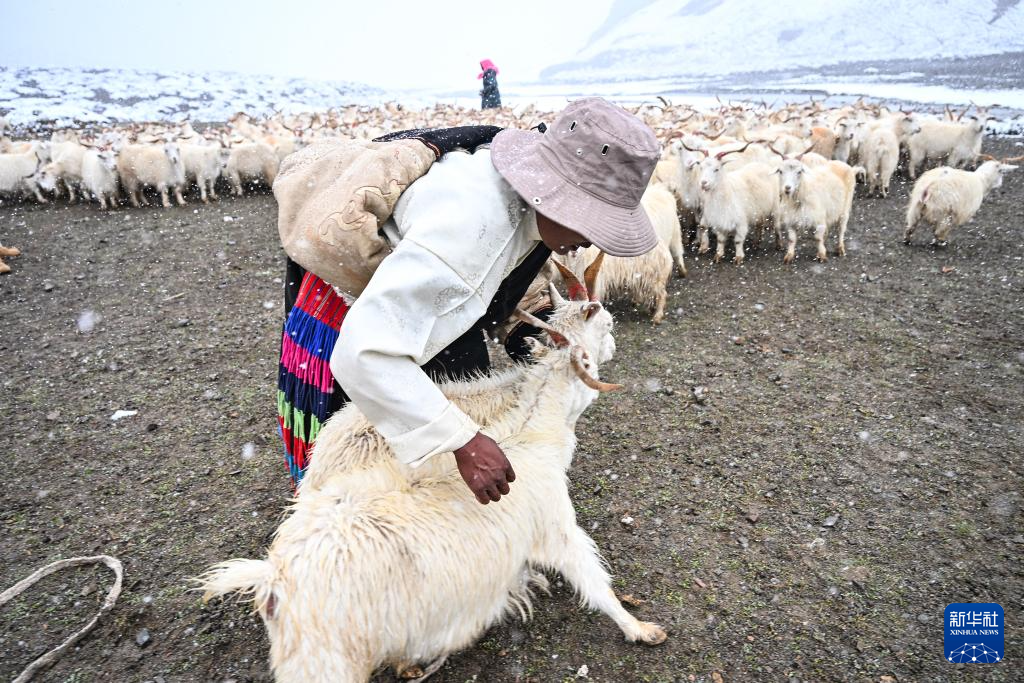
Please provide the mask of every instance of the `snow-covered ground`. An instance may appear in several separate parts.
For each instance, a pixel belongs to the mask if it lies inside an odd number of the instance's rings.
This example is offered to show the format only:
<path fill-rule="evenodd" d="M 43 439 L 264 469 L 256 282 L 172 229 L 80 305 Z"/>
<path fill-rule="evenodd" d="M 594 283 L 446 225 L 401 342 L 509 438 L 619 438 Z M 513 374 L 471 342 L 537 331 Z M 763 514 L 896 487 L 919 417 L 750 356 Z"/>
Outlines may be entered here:
<path fill-rule="evenodd" d="M 785 0 L 777 3 L 760 0 L 614 0 L 608 19 L 570 62 L 549 66 L 540 76 L 567 82 L 713 75 L 825 65 L 867 60 L 930 59 L 984 55 L 1024 50 L 1024 5 L 1017 0 L 832 0 Z"/>
<path fill-rule="evenodd" d="M 34 68 L 0 68 L 0 110 L 11 110 L 7 117 L 15 125 L 28 123 L 40 119 L 54 119 L 71 124 L 74 120 L 90 122 L 123 121 L 180 120 L 187 116 L 200 121 L 223 121 L 239 110 L 263 116 L 281 108 L 287 111 L 314 111 L 356 102 L 372 103 L 393 99 L 380 90 L 359 84 L 217 72 L 199 74 L 161 73 L 128 69 Z"/>
<path fill-rule="evenodd" d="M 314 111 L 350 104 L 375 105 L 392 99 L 411 107 L 425 107 L 440 102 L 475 108 L 480 104 L 475 90 L 388 92 L 358 84 L 225 73 L 186 74 L 123 70 L 100 70 L 57 68 L 0 68 L 0 109 L 15 126 L 42 120 L 53 120 L 56 126 L 73 126 L 77 122 L 113 122 L 164 120 L 224 121 L 238 110 L 261 116 L 281 109 L 287 112 Z M 723 101 L 799 102 L 826 97 L 836 105 L 864 96 L 890 103 L 940 111 L 943 106 L 989 105 L 1000 119 L 989 127 L 994 132 L 1021 134 L 1024 130 L 1024 89 L 1001 87 L 957 87 L 951 83 L 973 83 L 969 74 L 956 82 L 919 71 L 880 72 L 872 67 L 851 70 L 782 72 L 759 76 L 748 74 L 734 78 L 676 78 L 578 83 L 501 84 L 504 104 L 518 107 L 531 103 L 543 110 L 558 110 L 574 98 L 598 95 L 626 105 L 657 101 L 658 96 L 699 107 L 716 108 Z"/>

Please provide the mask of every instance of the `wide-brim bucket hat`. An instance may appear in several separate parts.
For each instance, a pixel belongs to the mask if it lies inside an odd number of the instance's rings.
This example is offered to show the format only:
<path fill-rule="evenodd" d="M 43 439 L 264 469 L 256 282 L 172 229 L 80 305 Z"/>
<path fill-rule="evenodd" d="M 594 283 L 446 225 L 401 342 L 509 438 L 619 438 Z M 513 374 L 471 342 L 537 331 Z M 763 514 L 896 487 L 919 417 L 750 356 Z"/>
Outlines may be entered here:
<path fill-rule="evenodd" d="M 633 114 L 601 98 L 586 98 L 570 103 L 544 134 L 535 131 L 506 129 L 497 134 L 490 145 L 493 166 L 528 204 L 548 218 L 578 233 L 609 255 L 624 257 L 638 256 L 652 250 L 657 243 L 657 236 L 640 202 L 660 155 L 660 148 L 653 131 Z"/>

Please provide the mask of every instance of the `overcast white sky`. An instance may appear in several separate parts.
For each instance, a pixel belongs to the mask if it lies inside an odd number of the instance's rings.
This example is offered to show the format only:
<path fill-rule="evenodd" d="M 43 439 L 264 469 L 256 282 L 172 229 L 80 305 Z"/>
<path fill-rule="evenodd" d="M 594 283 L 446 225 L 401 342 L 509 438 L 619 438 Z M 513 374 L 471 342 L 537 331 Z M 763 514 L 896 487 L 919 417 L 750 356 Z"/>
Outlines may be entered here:
<path fill-rule="evenodd" d="M 499 83 L 533 81 L 541 68 L 571 58 L 607 16 L 612 0 L 518 0 L 514 3 L 461 0 L 434 2 L 407 0 L 306 0 L 226 2 L 219 0 L 172 0 L 157 2 L 118 0 L 88 0 L 82 3 L 53 0 L 3 0 L 3 38 L 0 42 L 0 66 L 70 66 L 192 71 L 233 71 L 334 80 L 352 80 L 383 88 L 437 87 L 476 90 L 479 60 L 491 58 L 500 69 Z"/>

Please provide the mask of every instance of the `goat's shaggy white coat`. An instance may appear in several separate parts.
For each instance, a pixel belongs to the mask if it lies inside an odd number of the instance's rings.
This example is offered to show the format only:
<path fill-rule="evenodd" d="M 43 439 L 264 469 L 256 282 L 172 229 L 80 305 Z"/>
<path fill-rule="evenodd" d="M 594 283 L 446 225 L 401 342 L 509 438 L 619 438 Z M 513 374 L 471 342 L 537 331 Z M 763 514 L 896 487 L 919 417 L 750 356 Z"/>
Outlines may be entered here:
<path fill-rule="evenodd" d="M 106 209 L 108 200 L 111 208 L 115 207 L 119 194 L 119 180 L 117 170 L 117 159 L 114 151 L 98 151 L 90 149 L 84 153 L 81 166 L 82 180 L 83 187 L 99 201 L 101 208 Z"/>
<path fill-rule="evenodd" d="M 866 171 L 868 192 L 878 192 L 883 198 L 887 196 L 892 177 L 899 161 L 900 146 L 899 139 L 894 131 L 887 127 L 878 127 L 869 130 L 862 144 L 860 158 L 862 164 Z"/>
<path fill-rule="evenodd" d="M 0 194 L 13 194 L 32 193 L 40 203 L 47 203 L 46 198 L 41 194 L 39 186 L 39 175 L 40 159 L 34 148 L 25 152 L 0 154 Z"/>
<path fill-rule="evenodd" d="M 592 539 L 576 523 L 565 476 L 575 447 L 575 421 L 598 394 L 578 380 L 569 362 L 571 350 L 547 350 L 533 366 L 518 366 L 494 378 L 446 385 L 443 389 L 498 442 L 517 472 L 511 493 L 496 504 L 480 506 L 460 477 L 452 454 L 440 454 L 413 471 L 390 456 L 384 441 L 351 405 L 332 418 L 318 437 L 311 465 L 290 513 L 277 532 L 267 560 L 234 560 L 218 565 L 202 579 L 207 597 L 238 591 L 251 594 L 270 634 L 272 671 L 280 682 L 366 682 L 376 668 L 389 663 L 401 672 L 416 663 L 435 661 L 472 644 L 486 629 L 510 612 L 529 615 L 531 586 L 547 584 L 537 569 L 558 570 L 577 589 L 584 604 L 607 613 L 630 640 L 658 644 L 667 636 L 657 625 L 637 621 L 618 602 Z M 611 317 L 597 304 L 559 303 L 550 322 L 597 360 L 610 339 Z"/>
<path fill-rule="evenodd" d="M 778 205 L 778 185 L 771 167 L 758 161 L 731 168 L 727 162 L 710 155 L 701 161 L 701 187 L 703 198 L 701 225 L 706 230 L 701 233 L 700 254 L 709 250 L 706 228 L 714 231 L 717 239 L 715 263 L 724 259 L 726 239 L 731 235 L 735 245 L 735 264 L 741 264 L 744 259 L 743 243 L 750 229 L 754 227 L 763 227 L 773 221 Z"/>
<path fill-rule="evenodd" d="M 243 193 L 242 180 L 260 180 L 271 187 L 278 171 L 280 160 L 273 147 L 264 143 L 256 143 L 243 143 L 232 146 L 228 158 L 225 168 L 225 172 L 231 184 L 235 195 L 240 197 Z"/>
<path fill-rule="evenodd" d="M 843 162 L 831 161 L 823 165 L 807 166 L 798 159 L 787 159 L 780 167 L 779 193 L 780 197 L 776 227 L 776 233 L 780 243 L 783 229 L 787 231 L 789 240 L 783 262 L 790 263 L 794 259 L 798 230 L 806 228 L 814 229 L 817 246 L 817 258 L 821 261 L 827 260 L 825 241 L 828 229 L 833 226 L 837 227 L 837 253 L 841 256 L 845 255 L 845 234 L 850 215 L 855 188 L 857 174 L 863 172 L 863 167 L 851 167 Z"/>
<path fill-rule="evenodd" d="M 909 154 L 908 171 L 910 179 L 916 178 L 921 166 L 931 160 L 944 160 L 946 165 L 955 168 L 960 168 L 971 162 L 975 161 L 980 153 L 984 129 L 984 119 L 973 117 L 964 122 L 943 121 L 927 119 L 921 122 L 919 132 L 909 138 L 908 147 Z"/>
<path fill-rule="evenodd" d="M 184 167 L 186 182 L 195 182 L 200 192 L 200 196 L 203 203 L 208 203 L 209 198 L 218 199 L 215 189 L 216 180 L 220 177 L 222 165 L 221 158 L 222 151 L 219 145 L 212 145 L 187 143 L 180 145 L 181 156 Z"/>
<path fill-rule="evenodd" d="M 642 197 L 641 204 L 648 216 L 658 236 L 658 244 L 650 251 L 640 256 L 628 258 L 605 256 L 595 285 L 593 294 L 600 300 L 611 300 L 621 296 L 627 297 L 636 305 L 651 311 L 654 325 L 663 321 L 667 297 L 667 285 L 672 276 L 673 264 L 680 277 L 686 277 L 687 272 L 683 258 L 681 227 L 677 212 L 676 197 L 662 184 L 656 183 L 648 186 Z M 583 274 L 586 264 L 593 262 L 600 252 L 597 247 L 588 247 L 564 258 L 564 263 L 579 276 Z"/>
<path fill-rule="evenodd" d="M 168 191 L 173 188 L 176 201 L 180 206 L 185 203 L 181 193 L 185 182 L 185 175 L 180 150 L 175 143 L 166 143 L 162 145 L 152 144 L 134 144 L 124 146 L 119 152 L 117 166 L 122 182 L 132 205 L 136 207 L 148 203 L 140 188 L 144 186 L 153 186 L 160 192 L 162 204 L 165 208 L 170 206 Z"/>
<path fill-rule="evenodd" d="M 986 194 L 992 190 L 1001 186 L 1004 174 L 1019 167 L 992 160 L 984 163 L 972 172 L 943 167 L 933 169 L 923 174 L 914 185 L 907 211 L 907 223 L 904 239 L 908 244 L 916 227 L 923 222 L 933 225 L 934 242 L 944 244 L 953 228 L 961 226 L 971 220 L 979 209 Z"/>

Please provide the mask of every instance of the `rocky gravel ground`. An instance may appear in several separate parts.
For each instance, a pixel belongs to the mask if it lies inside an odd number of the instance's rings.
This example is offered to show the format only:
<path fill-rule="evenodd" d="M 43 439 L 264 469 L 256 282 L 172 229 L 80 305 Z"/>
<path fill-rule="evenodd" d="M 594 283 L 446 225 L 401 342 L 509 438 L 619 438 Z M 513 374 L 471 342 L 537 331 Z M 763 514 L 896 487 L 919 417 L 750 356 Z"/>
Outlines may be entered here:
<path fill-rule="evenodd" d="M 579 608 L 570 590 L 553 576 L 551 596 L 537 598 L 534 620 L 497 625 L 471 649 L 453 656 L 433 680 L 443 683 L 470 681 L 1011 681 L 1024 679 L 1019 625 L 1024 599 L 1022 483 L 1024 444 L 1024 172 L 1016 172 L 946 248 L 901 244 L 907 188 L 899 185 L 887 200 L 857 197 L 847 255 L 818 265 L 806 236 L 791 267 L 772 249 L 753 250 L 742 267 L 689 256 L 690 278 L 672 281 L 668 319 L 654 328 L 646 312 L 612 301 L 619 353 L 601 374 L 628 390 L 602 397 L 583 418 L 571 485 L 579 519 L 607 558 L 619 592 L 635 597 L 634 613 L 667 626 L 671 638 L 657 649 L 628 645 L 609 619 Z M 85 205 L 0 204 L 0 240 L 24 250 L 0 282 L 1 405 L 7 483 L 0 490 L 0 587 L 9 586 L 52 559 L 108 552 L 125 562 L 125 592 L 101 624 L 38 681 L 268 681 L 266 636 L 246 606 L 227 602 L 203 606 L 188 580 L 219 559 L 262 554 L 290 493 L 275 428 L 273 395 L 281 319 L 283 258 L 277 243 L 273 197 L 259 194 L 207 205 L 104 212 Z M 89 619 L 108 590 L 109 572 L 85 568 L 53 575 L 0 609 L 0 678 L 8 679 Z M 1005 660 L 997 665 L 952 665 L 943 660 L 943 609 L 950 602 L 1000 602 L 1008 621 Z M 986 140 L 986 152 L 1020 155 L 1019 142 Z M 138 411 L 114 421 L 115 411 Z"/>

